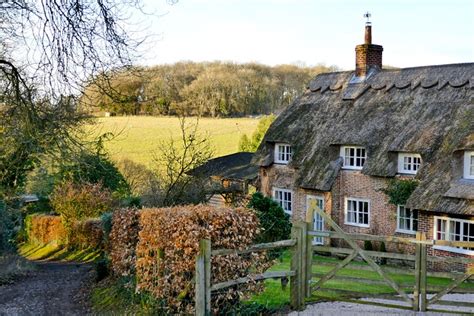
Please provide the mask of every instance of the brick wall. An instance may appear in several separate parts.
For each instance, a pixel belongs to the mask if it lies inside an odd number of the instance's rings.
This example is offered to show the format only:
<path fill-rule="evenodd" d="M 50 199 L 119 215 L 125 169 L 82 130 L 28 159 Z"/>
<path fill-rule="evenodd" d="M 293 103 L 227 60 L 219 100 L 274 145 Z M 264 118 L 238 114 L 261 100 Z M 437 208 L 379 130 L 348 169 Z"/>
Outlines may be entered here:
<path fill-rule="evenodd" d="M 434 216 L 438 215 L 442 216 L 445 214 L 437 214 L 430 212 L 420 212 L 419 217 L 419 231 L 426 233 L 427 240 L 434 240 Z M 429 263 L 429 267 L 432 269 L 442 271 L 465 271 L 466 267 L 466 264 L 456 263 L 444 263 Z M 461 254 L 454 252 L 446 251 L 438 249 L 435 249 L 431 246 L 427 246 L 427 250 L 428 256 L 445 257 L 459 257 L 472 258 L 472 256 Z"/>
<path fill-rule="evenodd" d="M 260 169 L 261 192 L 268 196 L 272 196 L 272 188 L 276 187 L 293 190 L 293 209 L 292 220 L 305 220 L 307 194 L 323 197 L 325 204 L 325 212 L 347 233 L 360 233 L 385 236 L 395 236 L 413 238 L 416 235 L 396 232 L 397 224 L 397 206 L 388 203 L 388 196 L 380 190 L 386 187 L 389 179 L 369 176 L 363 174 L 359 171 L 347 170 L 341 170 L 334 184 L 331 192 L 323 192 L 298 188 L 294 186 L 297 174 L 290 166 L 273 164 L 272 166 Z M 369 228 L 344 224 L 345 197 L 350 197 L 370 200 L 370 211 Z M 418 227 L 420 232 L 426 232 L 428 241 L 433 239 L 433 213 L 420 211 Z M 386 243 L 387 251 L 414 254 L 416 246 L 398 243 Z M 470 257 L 466 255 L 435 249 L 428 247 L 428 255 L 443 257 Z M 430 264 L 431 268 L 437 270 L 455 270 L 464 271 L 466 267 L 462 264 L 439 264 Z M 348 246 L 337 240 L 330 242 L 336 246 Z M 375 251 L 380 249 L 380 243 L 373 243 Z M 358 244 L 363 247 L 363 242 Z"/>
<path fill-rule="evenodd" d="M 357 45 L 355 50 L 356 52 L 356 76 L 365 76 L 370 67 L 375 66 L 382 70 L 382 57 L 383 47 L 379 45 L 369 44 L 363 44 L 361 45 Z"/>

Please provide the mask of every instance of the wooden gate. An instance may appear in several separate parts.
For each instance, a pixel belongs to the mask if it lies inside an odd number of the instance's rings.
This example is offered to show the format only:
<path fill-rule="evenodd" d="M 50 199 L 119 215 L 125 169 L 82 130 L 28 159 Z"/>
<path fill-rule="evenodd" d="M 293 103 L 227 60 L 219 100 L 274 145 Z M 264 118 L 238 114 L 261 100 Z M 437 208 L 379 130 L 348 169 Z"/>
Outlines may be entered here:
<path fill-rule="evenodd" d="M 446 258 L 427 256 L 427 245 L 437 245 L 474 248 L 474 242 L 458 242 L 426 240 L 425 233 L 417 233 L 415 238 L 408 238 L 389 236 L 377 236 L 365 234 L 350 234 L 345 232 L 326 214 L 318 206 L 315 201 L 311 201 L 306 214 L 305 271 L 304 275 L 305 283 L 305 297 L 310 297 L 322 288 L 330 279 L 336 279 L 365 284 L 374 284 L 387 285 L 396 293 L 388 295 L 376 295 L 370 300 L 365 300 L 364 303 L 409 309 L 416 311 L 439 310 L 435 305 L 453 305 L 474 308 L 474 302 L 454 302 L 440 300 L 444 295 L 451 292 L 474 293 L 474 284 L 468 288 L 459 286 L 474 276 L 474 268 L 466 269 L 465 273 L 460 274 L 435 272 L 428 272 L 428 263 L 433 262 L 462 263 L 474 265 L 474 258 Z M 415 248 L 414 254 L 406 254 L 365 250 L 356 241 L 364 241 L 409 244 Z M 342 269 L 346 267 L 357 257 L 363 259 L 369 266 L 357 265 L 350 268 L 375 271 L 382 280 L 367 279 L 351 276 L 337 275 Z M 330 271 L 323 273 L 314 273 L 313 268 L 317 265 L 325 265 L 327 269 L 328 264 L 314 260 L 314 252 L 328 253 L 334 255 L 346 255 L 345 259 L 330 267 Z M 395 259 L 414 263 L 414 269 L 407 268 L 401 269 L 386 267 L 380 263 L 388 259 Z M 344 248 L 325 245 L 313 245 L 313 240 L 315 236 L 341 241 L 348 246 Z M 313 231 L 313 220 L 315 212 L 321 216 L 330 230 L 326 231 Z M 435 286 L 428 285 L 428 277 L 441 277 L 453 279 L 449 285 Z M 363 294 L 344 289 L 331 289 L 343 296 L 359 297 L 369 298 L 369 294 Z M 411 275 L 414 280 L 414 284 L 399 283 L 394 280 L 394 275 Z M 360 300 L 344 299 L 360 303 Z"/>

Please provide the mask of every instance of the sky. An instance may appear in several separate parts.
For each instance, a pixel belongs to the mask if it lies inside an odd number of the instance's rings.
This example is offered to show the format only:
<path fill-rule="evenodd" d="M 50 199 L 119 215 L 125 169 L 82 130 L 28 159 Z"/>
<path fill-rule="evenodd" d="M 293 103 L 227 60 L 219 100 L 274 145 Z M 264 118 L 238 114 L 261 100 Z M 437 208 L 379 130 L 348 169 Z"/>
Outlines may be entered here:
<path fill-rule="evenodd" d="M 194 61 L 211 61 L 256 62 L 269 65 L 286 64 L 315 65 L 319 64 L 334 65 L 346 70 L 354 68 L 355 58 L 355 45 L 363 43 L 365 21 L 363 14 L 368 10 L 371 14 L 373 44 L 384 45 L 383 64 L 398 67 L 409 67 L 438 64 L 474 62 L 474 0 L 242 0 L 180 0 L 172 6 L 165 0 L 149 0 L 148 7 L 155 13 L 152 18 L 147 20 L 147 32 L 154 35 L 144 48 L 140 64 L 153 65 L 189 60 Z"/>

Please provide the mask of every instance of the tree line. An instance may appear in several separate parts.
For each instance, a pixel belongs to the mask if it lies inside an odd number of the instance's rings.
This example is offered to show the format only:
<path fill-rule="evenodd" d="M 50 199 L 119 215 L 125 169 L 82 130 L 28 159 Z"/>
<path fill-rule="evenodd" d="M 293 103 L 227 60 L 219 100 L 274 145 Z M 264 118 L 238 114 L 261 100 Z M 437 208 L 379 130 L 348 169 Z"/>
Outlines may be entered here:
<path fill-rule="evenodd" d="M 299 95 L 303 92 L 311 79 L 317 74 L 335 70 L 335 66 L 318 65 L 313 67 L 290 65 L 269 66 L 255 63 L 240 64 L 228 62 L 181 62 L 170 65 L 162 65 L 151 67 L 134 67 L 120 70 L 98 76 L 86 87 L 82 103 L 88 112 L 96 113 L 105 111 L 120 115 L 192 115 L 214 117 L 228 117 L 274 113 L 288 105 Z"/>

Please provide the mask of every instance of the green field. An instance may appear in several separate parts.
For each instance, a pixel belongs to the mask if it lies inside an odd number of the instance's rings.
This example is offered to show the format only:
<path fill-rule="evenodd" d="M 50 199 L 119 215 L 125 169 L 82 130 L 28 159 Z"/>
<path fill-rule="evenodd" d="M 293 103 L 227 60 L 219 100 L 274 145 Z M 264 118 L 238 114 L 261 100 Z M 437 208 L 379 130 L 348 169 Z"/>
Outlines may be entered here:
<path fill-rule="evenodd" d="M 129 116 L 125 117 L 106 117 L 96 119 L 96 124 L 87 126 L 87 130 L 94 136 L 109 132 L 113 133 L 115 137 L 104 145 L 114 161 L 119 161 L 125 158 L 150 166 L 155 152 L 157 151 L 160 142 L 168 140 L 172 137 L 176 138 L 180 136 L 179 120 L 175 117 L 160 117 Z M 258 123 L 258 119 L 254 118 L 226 118 L 222 119 L 214 118 L 201 118 L 199 121 L 199 131 L 204 134 L 208 134 L 216 157 L 236 152 L 238 151 L 238 144 L 240 137 L 244 134 L 251 135 L 255 129 Z M 196 118 L 188 118 L 187 122 L 195 122 Z"/>

